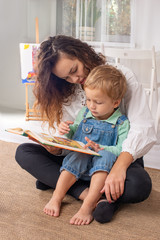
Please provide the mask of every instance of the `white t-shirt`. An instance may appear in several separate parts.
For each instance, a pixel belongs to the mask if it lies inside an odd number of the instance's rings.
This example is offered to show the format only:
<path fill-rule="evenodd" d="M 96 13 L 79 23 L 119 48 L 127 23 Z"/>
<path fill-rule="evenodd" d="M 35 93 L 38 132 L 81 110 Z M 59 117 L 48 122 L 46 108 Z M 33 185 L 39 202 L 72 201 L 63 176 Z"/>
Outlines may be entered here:
<path fill-rule="evenodd" d="M 127 82 L 127 90 L 125 95 L 121 102 L 120 107 L 121 112 L 127 116 L 130 122 L 130 128 L 127 139 L 124 140 L 122 147 L 122 152 L 128 152 L 132 155 L 134 160 L 145 155 L 149 151 L 156 141 L 156 136 L 154 124 L 148 104 L 146 96 L 145 91 L 142 86 L 137 80 L 134 74 L 127 68 L 120 64 L 116 65 L 112 64 L 114 66 L 123 73 L 126 78 Z M 85 93 L 80 85 L 77 86 L 76 94 L 72 98 L 72 103 L 68 106 L 63 106 L 63 117 L 62 121 L 70 120 L 74 121 L 79 111 L 85 104 Z"/>

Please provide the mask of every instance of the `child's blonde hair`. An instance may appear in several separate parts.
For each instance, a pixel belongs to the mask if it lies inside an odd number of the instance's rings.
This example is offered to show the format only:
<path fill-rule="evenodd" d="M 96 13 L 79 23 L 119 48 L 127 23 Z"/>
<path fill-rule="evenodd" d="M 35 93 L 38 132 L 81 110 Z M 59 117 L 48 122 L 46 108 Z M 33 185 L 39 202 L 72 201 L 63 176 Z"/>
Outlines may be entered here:
<path fill-rule="evenodd" d="M 124 75 L 118 70 L 114 67 L 110 65 L 100 65 L 102 66 L 98 66 L 93 69 L 88 76 L 84 84 L 84 90 L 85 88 L 94 89 L 99 89 L 106 94 L 113 100 L 118 100 L 123 98 L 126 91 L 126 79 Z"/>

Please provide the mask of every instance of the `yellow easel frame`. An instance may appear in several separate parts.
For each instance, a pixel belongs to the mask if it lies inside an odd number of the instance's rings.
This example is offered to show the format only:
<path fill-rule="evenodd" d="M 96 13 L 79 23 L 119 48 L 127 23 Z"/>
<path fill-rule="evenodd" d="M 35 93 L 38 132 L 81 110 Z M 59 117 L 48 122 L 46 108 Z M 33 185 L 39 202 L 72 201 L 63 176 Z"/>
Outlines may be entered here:
<path fill-rule="evenodd" d="M 34 109 L 29 107 L 29 102 L 28 87 L 30 86 L 34 86 L 34 83 L 25 83 L 25 89 L 26 101 L 25 106 L 26 104 L 26 121 L 32 120 L 36 120 L 40 121 L 42 120 L 40 116 L 39 116 L 35 113 Z M 38 19 L 37 16 L 35 21 L 36 35 L 36 43 L 39 44 L 39 28 Z"/>

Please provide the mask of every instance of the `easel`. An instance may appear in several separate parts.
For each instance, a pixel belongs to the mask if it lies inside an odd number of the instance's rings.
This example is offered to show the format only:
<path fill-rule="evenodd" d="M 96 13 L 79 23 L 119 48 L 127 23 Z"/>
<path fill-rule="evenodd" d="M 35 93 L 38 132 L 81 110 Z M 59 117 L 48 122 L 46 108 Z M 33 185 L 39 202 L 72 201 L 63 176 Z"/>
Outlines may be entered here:
<path fill-rule="evenodd" d="M 28 87 L 30 86 L 34 86 L 35 83 L 31 82 L 33 83 L 26 82 L 28 83 L 25 83 L 25 87 L 26 99 L 26 104 L 25 102 L 26 108 L 26 121 L 33 120 L 40 120 L 38 121 L 42 120 L 40 116 L 39 116 L 35 113 L 34 109 L 29 107 L 29 100 Z M 38 17 L 36 17 L 35 27 L 36 29 L 36 44 L 39 44 L 39 30 Z"/>

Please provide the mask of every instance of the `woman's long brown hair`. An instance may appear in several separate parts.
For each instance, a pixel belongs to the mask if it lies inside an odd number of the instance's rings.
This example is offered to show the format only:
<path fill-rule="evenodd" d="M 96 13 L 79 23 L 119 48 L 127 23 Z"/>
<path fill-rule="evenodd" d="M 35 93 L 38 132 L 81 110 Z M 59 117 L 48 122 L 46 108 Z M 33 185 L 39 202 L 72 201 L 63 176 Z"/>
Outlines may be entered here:
<path fill-rule="evenodd" d="M 61 53 L 65 53 L 68 57 L 72 59 L 76 58 L 83 63 L 86 69 L 88 69 L 88 73 L 96 66 L 105 64 L 105 57 L 101 53 L 97 54 L 92 47 L 78 39 L 71 37 L 62 35 L 58 35 L 54 37 L 49 37 L 48 40 L 43 41 L 40 46 L 37 59 L 37 65 L 36 69 L 37 73 L 37 77 L 33 91 L 36 98 L 36 101 L 33 107 L 38 110 L 43 118 L 47 118 L 50 127 L 54 128 L 54 123 L 59 124 L 62 117 L 62 104 L 69 104 L 69 97 L 75 93 L 76 85 L 68 82 L 63 79 L 59 78 L 52 73 L 52 69 L 56 64 L 58 60 Z"/>

